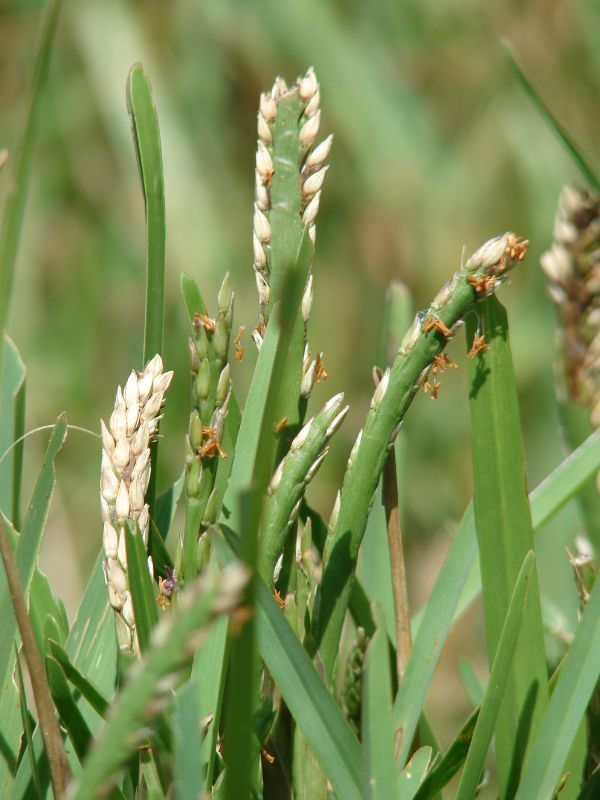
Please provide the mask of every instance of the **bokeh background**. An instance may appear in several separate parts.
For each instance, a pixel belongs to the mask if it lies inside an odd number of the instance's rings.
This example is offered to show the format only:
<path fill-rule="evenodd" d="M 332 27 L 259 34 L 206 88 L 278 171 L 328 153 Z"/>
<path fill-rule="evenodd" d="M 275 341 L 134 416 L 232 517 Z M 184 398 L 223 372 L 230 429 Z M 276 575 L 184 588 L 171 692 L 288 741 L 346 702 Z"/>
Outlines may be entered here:
<path fill-rule="evenodd" d="M 323 350 L 330 378 L 314 392 L 313 406 L 343 389 L 352 408 L 310 499 L 326 515 L 372 392 L 371 367 L 378 359 L 385 292 L 391 280 L 402 280 L 411 291 L 415 308 L 423 308 L 460 263 L 463 245 L 469 253 L 489 237 L 510 229 L 531 239 L 528 259 L 500 295 L 508 310 L 519 391 L 531 489 L 562 459 L 563 451 L 553 392 L 554 314 L 546 294 L 538 257 L 550 243 L 554 210 L 561 185 L 579 175 L 508 71 L 499 42 L 508 36 L 528 76 L 593 163 L 597 163 L 600 80 L 600 14 L 596 3 L 541 0 L 497 4 L 465 0 L 345 0 L 222 0 L 218 2 L 66 0 L 60 21 L 39 134 L 9 327 L 28 368 L 27 429 L 50 423 L 65 410 L 71 423 L 97 431 L 99 416 L 109 416 L 116 387 L 133 367 L 141 367 L 145 250 L 143 208 L 125 104 L 125 80 L 131 64 L 141 59 L 152 82 L 161 126 L 166 189 L 168 236 L 165 362 L 176 373 L 164 420 L 160 485 L 165 486 L 181 472 L 188 411 L 187 329 L 178 286 L 182 270 L 195 276 L 211 309 L 224 272 L 230 270 L 236 292 L 236 325 L 256 323 L 257 301 L 251 264 L 251 221 L 257 100 L 278 73 L 291 81 L 313 64 L 321 84 L 323 132 L 336 135 L 319 215 L 314 304 L 310 335 L 313 350 Z M 405 529 L 411 599 L 415 609 L 427 595 L 472 489 L 464 337 L 459 333 L 449 352 L 461 367 L 445 376 L 438 401 L 418 395 L 406 421 Z M 73 431 L 58 461 L 58 483 L 42 563 L 72 614 L 100 541 L 98 505 L 99 445 L 92 437 Z M 0 6 L 0 146 L 13 152 L 23 126 L 43 4 L 37 0 L 5 0 Z M 428 706 L 445 744 L 468 707 L 455 665 L 457 655 L 471 659 L 482 676 L 485 672 L 481 611 L 476 606 L 453 634 Z M 575 618 L 575 597 L 564 550 L 579 528 L 572 508 L 546 530 L 540 545 L 541 588 L 555 599 L 567 630 Z M 29 487 L 41 460 L 45 433 L 28 439 L 25 464 Z M 248 340 L 246 356 L 232 376 L 243 398 L 256 353 Z"/>

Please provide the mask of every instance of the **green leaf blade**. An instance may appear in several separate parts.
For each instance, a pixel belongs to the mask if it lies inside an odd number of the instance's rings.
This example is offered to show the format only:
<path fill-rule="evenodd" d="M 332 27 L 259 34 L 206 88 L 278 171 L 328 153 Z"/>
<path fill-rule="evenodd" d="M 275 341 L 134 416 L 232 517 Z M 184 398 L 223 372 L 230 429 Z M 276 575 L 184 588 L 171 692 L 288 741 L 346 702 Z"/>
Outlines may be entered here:
<path fill-rule="evenodd" d="M 515 381 L 508 337 L 507 314 L 494 296 L 480 304 L 479 321 L 470 318 L 466 321 L 467 339 L 469 348 L 476 334 L 484 335 L 487 348 L 470 361 L 470 398 L 474 484 L 474 508 L 481 569 L 489 664 L 493 663 L 515 583 L 525 556 L 533 547 L 533 531 L 525 479 L 525 465 Z M 496 726 L 496 750 L 501 797 L 512 796 L 524 761 L 528 737 L 534 734 L 540 724 L 548 696 L 543 632 L 537 575 L 534 569 L 523 617 L 521 632 L 513 657 L 508 687 L 499 711 Z"/>

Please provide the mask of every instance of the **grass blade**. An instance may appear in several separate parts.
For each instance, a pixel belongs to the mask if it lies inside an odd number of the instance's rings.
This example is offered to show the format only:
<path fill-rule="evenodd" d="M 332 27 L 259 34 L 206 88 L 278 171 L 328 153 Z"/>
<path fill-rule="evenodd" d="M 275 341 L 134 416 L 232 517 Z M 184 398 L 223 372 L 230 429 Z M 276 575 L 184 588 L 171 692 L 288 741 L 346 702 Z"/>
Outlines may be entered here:
<path fill-rule="evenodd" d="M 62 446 L 66 436 L 67 426 L 65 417 L 60 417 L 55 426 L 48 445 L 21 532 L 18 538 L 14 554 L 18 570 L 18 574 L 25 598 L 28 598 L 32 579 L 37 561 L 55 480 L 54 459 Z M 0 601 L 0 617 L 3 621 L 0 631 L 0 686 L 4 686 L 9 679 L 13 662 L 13 643 L 16 631 L 16 621 L 12 612 L 10 599 L 5 591 Z"/>
<path fill-rule="evenodd" d="M 479 567 L 476 561 L 477 548 L 472 504 L 469 505 L 455 534 L 449 551 L 427 604 L 413 617 L 412 626 L 414 640 L 412 653 L 408 663 L 404 681 L 394 703 L 394 724 L 404 732 L 399 758 L 402 765 L 406 760 L 430 683 L 451 625 L 479 594 L 481 588 Z M 557 513 L 600 468 L 600 431 L 598 431 L 557 467 L 530 495 L 530 502 L 533 528 L 537 531 Z"/>
<path fill-rule="evenodd" d="M 464 725 L 448 750 L 441 759 L 425 778 L 421 784 L 415 796 L 415 800 L 434 800 L 459 770 L 462 766 L 467 755 L 479 713 L 479 709 L 476 709 Z"/>
<path fill-rule="evenodd" d="M 147 647 L 152 629 L 158 621 L 158 610 L 155 598 L 153 581 L 148 568 L 147 556 L 141 535 L 137 532 L 133 533 L 129 524 L 125 523 L 125 527 L 128 575 L 136 626 L 136 630 L 141 653 Z"/>
<path fill-rule="evenodd" d="M 456 800 L 471 800 L 475 795 L 484 765 L 485 757 L 491 742 L 501 703 L 509 681 L 511 664 L 515 653 L 528 592 L 534 568 L 534 554 L 531 550 L 525 558 L 517 579 L 497 647 L 486 692 L 480 710 L 456 796 Z"/>
<path fill-rule="evenodd" d="M 57 642 L 50 640 L 49 645 L 49 652 L 62 669 L 66 677 L 75 688 L 87 701 L 100 717 L 105 718 L 109 703 L 100 690 L 74 665 L 65 651 Z"/>
<path fill-rule="evenodd" d="M 131 69 L 128 76 L 126 92 L 127 106 L 130 118 L 135 151 L 144 197 L 146 221 L 146 289 L 143 358 L 144 365 L 156 354 L 163 354 L 164 314 L 165 244 L 166 237 L 164 187 L 160 135 L 157 115 L 150 84 L 141 64 L 137 63 Z M 151 444 L 151 474 L 146 496 L 150 509 L 150 516 L 153 517 L 157 472 L 158 439 Z"/>
<path fill-rule="evenodd" d="M 308 656 L 269 590 L 262 581 L 257 581 L 256 602 L 257 641 L 260 654 L 263 659 L 296 723 L 317 757 L 337 796 L 349 800 L 359 800 L 362 796 L 362 784 L 361 771 L 362 755 L 360 746 L 334 699 L 328 691 Z M 239 547 L 239 541 L 226 526 L 221 526 L 228 542 L 216 534 L 213 541 L 221 559 L 226 563 L 232 558 L 231 548 Z"/>
<path fill-rule="evenodd" d="M 41 111 L 43 89 L 47 78 L 54 35 L 61 5 L 60 0 L 50 0 L 47 7 L 39 50 L 37 56 L 31 91 L 28 115 L 18 153 L 14 160 L 12 188 L 8 195 L 0 229 L 0 335 L 4 335 L 7 319 L 15 268 L 18 245 L 24 215 L 27 191 L 37 126 Z"/>
<path fill-rule="evenodd" d="M 413 642 L 413 648 L 403 680 L 394 703 L 394 725 L 402 737 L 398 757 L 399 765 L 403 767 L 406 762 L 422 710 L 429 685 L 448 631 L 464 584 L 476 555 L 477 547 L 474 532 L 474 521 L 472 505 L 469 506 L 454 537 L 450 551 L 444 562 Z"/>
<path fill-rule="evenodd" d="M 377 630 L 366 651 L 363 684 L 362 711 L 361 715 L 363 752 L 363 796 L 372 800 L 382 800 L 398 796 L 398 779 L 394 754 L 394 729 L 392 724 L 391 709 L 392 702 L 390 665 L 388 641 L 380 611 L 375 608 L 375 614 L 379 617 Z"/>
<path fill-rule="evenodd" d="M 431 761 L 432 751 L 432 747 L 426 746 L 417 750 L 399 777 L 399 792 L 398 796 L 404 800 L 412 800 L 415 796 L 425 776 L 428 767 Z"/>
<path fill-rule="evenodd" d="M 531 102 L 536 108 L 548 126 L 552 130 L 581 172 L 588 184 L 600 193 L 600 181 L 569 136 L 526 77 L 517 60 L 508 41 L 504 40 L 502 44 L 508 65 Z"/>
<path fill-rule="evenodd" d="M 15 618 L 17 623 L 27 664 L 41 732 L 49 767 L 54 795 L 59 800 L 63 798 L 71 776 L 70 768 L 59 727 L 54 712 L 51 695 L 31 624 L 27 615 L 26 596 L 19 573 L 19 567 L 16 556 L 12 551 L 9 538 L 4 525 L 0 521 L 0 552 L 4 566 Z"/>
<path fill-rule="evenodd" d="M 58 661 L 51 656 L 46 657 L 46 668 L 49 685 L 53 700 L 60 717 L 62 725 L 66 730 L 78 759 L 81 763 L 84 758 L 92 740 L 92 735 L 87 724 L 75 702 L 64 672 Z"/>
<path fill-rule="evenodd" d="M 481 303 L 478 320 L 469 318 L 466 323 L 468 347 L 478 333 L 485 337 L 487 349 L 480 351 L 470 365 L 470 398 L 474 484 L 474 506 L 481 572 L 489 664 L 493 663 L 515 583 L 525 556 L 533 547 L 533 533 L 529 503 L 525 489 L 525 466 L 516 389 L 509 343 L 506 311 L 492 296 Z M 496 753 L 501 797 L 513 796 L 524 761 L 527 742 L 537 729 L 547 702 L 546 663 L 537 574 L 534 566 L 520 634 L 512 661 L 508 686 L 498 714 L 496 726 Z"/>
<path fill-rule="evenodd" d="M 174 749 L 174 775 L 175 797 L 181 800 L 200 797 L 204 788 L 204 776 L 198 757 L 202 743 L 202 732 L 198 723 L 202 718 L 199 709 L 199 702 L 200 694 L 197 679 L 193 676 L 190 681 L 178 690 L 175 696 L 175 705 L 173 717 Z"/>
<path fill-rule="evenodd" d="M 2 370 L 0 381 L 0 499 L 0 510 L 13 524 L 16 529 L 20 529 L 20 494 L 24 441 L 19 441 L 24 434 L 25 400 L 25 385 L 26 369 L 18 350 L 10 338 L 5 335 L 3 345 L 4 351 L 0 359 Z"/>
<path fill-rule="evenodd" d="M 600 674 L 600 585 L 596 582 L 576 631 L 573 642 L 567 654 L 537 735 L 532 745 L 529 759 L 526 765 L 515 800 L 544 800 L 551 796 L 563 772 L 565 762 Z"/>
<path fill-rule="evenodd" d="M 33 782 L 38 797 L 42 797 L 41 781 L 37 765 L 33 741 L 32 719 L 27 704 L 27 699 L 21 666 L 19 659 L 17 657 L 16 662 L 16 673 L 18 684 L 18 695 L 22 721 L 24 737 L 26 744 L 28 760 L 32 770 Z M 2 717 L 3 721 L 3 730 L 5 727 L 5 717 Z M 7 797 L 9 792 L 6 792 Z"/>
<path fill-rule="evenodd" d="M 177 617 L 164 617 L 154 633 L 154 640 L 147 649 L 139 666 L 121 693 L 118 702 L 114 706 L 101 738 L 89 754 L 72 797 L 82 800 L 95 796 L 101 786 L 105 786 L 112 780 L 116 770 L 129 758 L 136 743 L 147 740 L 148 722 L 170 704 L 173 687 L 205 634 L 207 625 L 220 615 L 231 611 L 238 605 L 240 592 L 247 579 L 246 573 L 237 566 L 221 575 L 204 576 L 189 586 L 179 600 L 179 613 Z"/>
<path fill-rule="evenodd" d="M 157 353 L 161 354 L 163 347 L 164 305 L 165 223 L 165 209 L 163 172 L 159 126 L 150 83 L 140 63 L 132 67 L 127 80 L 127 106 L 130 117 L 135 150 L 145 202 L 146 220 L 147 266 L 146 301 L 143 360 L 144 365 Z"/>

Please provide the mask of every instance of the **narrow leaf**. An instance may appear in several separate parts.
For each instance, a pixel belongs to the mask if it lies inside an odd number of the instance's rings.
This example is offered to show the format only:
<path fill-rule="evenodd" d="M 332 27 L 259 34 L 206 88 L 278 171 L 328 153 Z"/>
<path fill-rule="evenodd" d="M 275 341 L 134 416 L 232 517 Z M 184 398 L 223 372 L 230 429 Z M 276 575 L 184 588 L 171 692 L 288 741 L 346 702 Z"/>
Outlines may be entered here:
<path fill-rule="evenodd" d="M 423 781 L 427 770 L 431 761 L 432 751 L 431 747 L 426 746 L 419 749 L 412 757 L 407 765 L 401 773 L 399 779 L 399 793 L 397 796 L 403 800 L 413 800 Z"/>
<path fill-rule="evenodd" d="M 573 642 L 562 665 L 558 679 L 531 750 L 516 796 L 516 800 L 545 800 L 550 797 L 563 773 L 563 768 L 592 693 L 600 677 L 600 584 L 596 583 L 577 628 Z"/>
<path fill-rule="evenodd" d="M 476 709 L 465 723 L 447 751 L 441 759 L 426 776 L 415 795 L 415 800 L 434 800 L 459 770 L 462 766 L 467 755 L 479 713 L 479 709 Z"/>
<path fill-rule="evenodd" d="M 378 628 L 367 649 L 365 659 L 361 718 L 362 724 L 363 760 L 363 797 L 375 800 L 382 800 L 398 796 L 398 780 L 394 755 L 394 731 L 391 715 L 391 681 L 388 639 L 382 624 L 382 614 L 380 609 L 375 609 L 375 614 L 378 619 Z"/>
<path fill-rule="evenodd" d="M 529 504 L 526 492 L 525 464 L 515 381 L 510 350 L 506 312 L 495 297 L 490 297 L 479 305 L 479 323 L 475 315 L 465 321 L 469 349 L 478 334 L 485 337 L 486 349 L 479 352 L 470 364 L 470 398 L 474 484 L 474 506 L 482 579 L 484 609 L 489 663 L 494 661 L 514 586 L 526 554 L 533 549 L 533 532 Z M 496 753 L 501 797 L 512 796 L 525 756 L 528 738 L 538 729 L 547 701 L 547 683 L 543 632 L 537 575 L 534 565 L 520 634 L 512 660 L 508 686 L 498 714 L 496 726 Z"/>
<path fill-rule="evenodd" d="M 95 796 L 100 788 L 113 781 L 116 770 L 129 758 L 135 746 L 148 738 L 147 725 L 170 704 L 173 689 L 194 651 L 205 634 L 205 628 L 214 618 L 235 608 L 247 576 L 238 566 L 227 571 L 222 575 L 204 576 L 189 586 L 179 600 L 179 613 L 176 617 L 164 617 L 153 633 L 154 638 L 130 680 L 122 691 L 99 740 L 89 753 L 78 784 L 73 793 L 73 797 L 82 800 Z"/>
<path fill-rule="evenodd" d="M 135 150 L 145 202 L 147 258 L 146 307 L 143 362 L 147 363 L 156 353 L 162 353 L 163 345 L 165 234 L 165 209 L 162 158 L 158 120 L 149 80 L 140 63 L 133 65 L 128 77 L 126 94 L 128 110 L 130 117 Z"/>
<path fill-rule="evenodd" d="M 50 689 L 54 703 L 58 711 L 63 726 L 66 730 L 75 752 L 80 762 L 83 760 L 92 740 L 92 735 L 75 702 L 65 675 L 59 663 L 51 656 L 46 657 L 46 667 Z"/>
<path fill-rule="evenodd" d="M 137 530 L 134 534 L 127 522 L 125 526 L 128 577 L 134 612 L 137 634 L 141 652 L 145 649 L 148 643 L 151 631 L 158 621 L 158 610 L 154 590 L 154 585 L 148 569 L 147 555 L 141 536 Z"/>
<path fill-rule="evenodd" d="M 598 192 L 600 191 L 600 181 L 566 131 L 553 114 L 526 77 L 516 58 L 508 41 L 504 39 L 503 44 L 504 53 L 510 68 L 528 97 L 548 126 L 553 132 L 581 172 L 587 183 Z"/>
<path fill-rule="evenodd" d="M 29 110 L 19 149 L 13 160 L 13 176 L 2 219 L 0 230 L 0 337 L 5 333 L 19 239 L 24 215 L 29 178 L 38 122 L 42 111 L 42 95 L 47 78 L 54 35 L 61 5 L 60 0 L 50 0 L 47 7 L 40 44 L 37 55 L 30 96 Z"/>
<path fill-rule="evenodd" d="M 87 701 L 97 713 L 100 717 L 105 717 L 109 705 L 108 701 L 95 685 L 74 665 L 65 651 L 56 641 L 50 640 L 49 645 L 49 649 L 52 656 L 61 667 L 66 677 L 73 686 Z"/>
<path fill-rule="evenodd" d="M 473 735 L 456 796 L 456 800 L 470 800 L 475 796 L 486 757 L 492 738 L 501 703 L 509 681 L 511 664 L 514 656 L 534 567 L 534 554 L 531 550 L 525 558 L 516 582 L 498 644 L 487 687 Z"/>
<path fill-rule="evenodd" d="M 16 347 L 10 338 L 5 334 L 3 344 L 3 354 L 0 358 L 2 373 L 0 377 L 0 498 L 0 510 L 13 524 L 15 528 L 20 529 L 20 500 L 21 478 L 24 442 L 20 440 L 24 432 L 25 400 L 25 381 L 26 373 L 25 366 Z"/>

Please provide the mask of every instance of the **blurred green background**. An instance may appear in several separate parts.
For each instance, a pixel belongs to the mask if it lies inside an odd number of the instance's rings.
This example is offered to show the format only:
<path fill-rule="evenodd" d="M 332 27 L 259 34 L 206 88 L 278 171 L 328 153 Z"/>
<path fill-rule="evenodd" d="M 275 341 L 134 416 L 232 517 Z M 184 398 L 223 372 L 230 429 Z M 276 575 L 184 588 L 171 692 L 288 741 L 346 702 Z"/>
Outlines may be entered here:
<path fill-rule="evenodd" d="M 97 431 L 99 417 L 110 415 L 116 385 L 141 364 L 145 264 L 143 206 L 125 104 L 125 81 L 131 63 L 141 60 L 152 82 L 161 126 L 166 189 L 168 236 L 165 363 L 176 375 L 166 408 L 159 485 L 166 486 L 181 471 L 188 410 L 187 329 L 178 289 L 181 270 L 194 275 L 211 309 L 224 271 L 231 271 L 236 292 L 236 325 L 255 325 L 258 309 L 251 262 L 251 221 L 257 100 L 278 73 L 291 81 L 313 64 L 321 84 L 323 134 L 336 134 L 319 217 L 311 339 L 313 350 L 323 351 L 330 378 L 316 388 L 313 406 L 344 389 L 352 409 L 310 497 L 326 515 L 372 393 L 371 366 L 377 361 L 385 292 L 391 279 L 405 281 L 421 309 L 459 265 L 464 244 L 468 253 L 489 237 L 511 229 L 531 240 L 527 261 L 500 295 L 509 310 L 531 489 L 563 458 L 553 391 L 554 317 L 538 261 L 550 241 L 557 195 L 563 183 L 579 176 L 520 89 L 504 62 L 499 39 L 508 36 L 527 74 L 594 164 L 598 125 L 600 15 L 596 3 L 554 1 L 487 3 L 464 0 L 295 1 L 142 2 L 83 0 L 65 3 L 58 29 L 18 263 L 10 328 L 28 368 L 27 429 L 50 423 L 64 410 L 70 422 Z M 452 533 L 472 491 L 464 337 L 460 333 L 449 349 L 461 368 L 446 375 L 437 402 L 419 394 L 407 418 L 405 510 L 411 596 L 415 609 L 427 595 Z M 73 431 L 58 462 L 58 486 L 42 559 L 53 585 L 73 610 L 100 540 L 98 505 L 99 445 L 93 438 Z M 5 0 L 0 9 L 0 147 L 13 151 L 23 126 L 43 3 L 31 0 Z M 539 556 L 542 586 L 574 620 L 575 599 L 564 548 L 579 528 L 571 508 L 545 533 Z M 450 641 L 449 658 L 458 650 L 483 665 L 480 611 L 475 609 Z M 467 700 L 461 690 L 447 692 L 458 679 L 454 665 L 445 671 L 444 714 L 461 713 Z M 233 380 L 243 398 L 256 353 L 247 338 L 244 363 L 234 365 Z M 46 441 L 41 433 L 28 440 L 25 465 L 30 487 Z M 6 192 L 8 169 L 0 181 L 0 192 Z"/>

